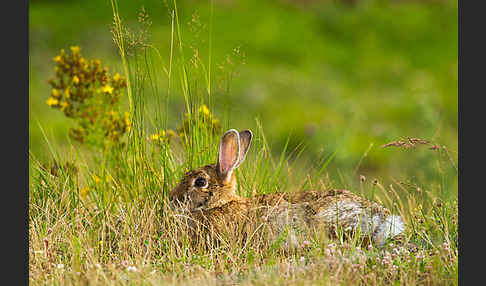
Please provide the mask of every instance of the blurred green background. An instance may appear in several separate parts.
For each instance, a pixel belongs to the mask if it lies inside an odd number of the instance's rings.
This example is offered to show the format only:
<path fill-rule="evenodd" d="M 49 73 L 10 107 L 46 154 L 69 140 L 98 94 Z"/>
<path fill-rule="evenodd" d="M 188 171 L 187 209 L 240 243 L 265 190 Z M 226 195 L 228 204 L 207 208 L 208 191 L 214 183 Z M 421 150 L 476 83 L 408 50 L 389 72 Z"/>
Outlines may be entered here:
<path fill-rule="evenodd" d="M 256 128 L 255 117 L 260 121 L 273 151 L 278 155 L 288 139 L 290 151 L 302 142 L 306 147 L 299 162 L 303 168 L 316 166 L 319 161 L 337 151 L 327 170 L 337 178 L 345 177 L 356 182 L 361 174 L 369 178 L 378 178 L 385 183 L 394 180 L 409 181 L 433 188 L 449 179 L 447 193 L 454 196 L 457 191 L 457 176 L 444 176 L 454 167 L 440 162 L 457 161 L 458 137 L 458 34 L 457 1 L 326 1 L 282 0 L 259 1 L 215 0 L 211 17 L 210 1 L 177 1 L 183 35 L 190 59 L 191 45 L 197 46 L 202 59 L 207 61 L 209 45 L 208 34 L 212 30 L 213 95 L 211 104 L 217 117 L 228 115 L 231 127 L 239 129 Z M 78 44 L 87 58 L 99 58 L 113 71 L 122 72 L 121 61 L 110 31 L 113 15 L 110 1 L 50 1 L 32 0 L 29 9 L 30 24 L 29 119 L 30 151 L 41 160 L 48 160 L 48 148 L 41 131 L 41 125 L 56 146 L 68 145 L 67 132 L 72 123 L 57 110 L 49 108 L 45 103 L 50 91 L 47 80 L 55 75 L 52 58 L 63 48 Z M 160 51 L 162 64 L 168 67 L 171 25 L 167 1 L 119 0 L 120 15 L 125 24 L 137 31 L 137 18 L 142 6 L 152 20 L 149 42 Z M 409 150 L 379 147 L 384 144 L 407 136 L 422 138 L 447 147 L 448 153 L 442 156 L 424 146 Z M 175 92 L 170 102 L 169 124 L 175 128 L 185 110 L 182 94 Z M 160 96 L 165 96 L 167 81 L 161 67 L 158 80 Z M 235 75 L 228 81 L 229 64 L 225 64 L 228 54 L 235 65 Z M 239 48 L 240 55 L 234 55 L 234 48 Z"/>

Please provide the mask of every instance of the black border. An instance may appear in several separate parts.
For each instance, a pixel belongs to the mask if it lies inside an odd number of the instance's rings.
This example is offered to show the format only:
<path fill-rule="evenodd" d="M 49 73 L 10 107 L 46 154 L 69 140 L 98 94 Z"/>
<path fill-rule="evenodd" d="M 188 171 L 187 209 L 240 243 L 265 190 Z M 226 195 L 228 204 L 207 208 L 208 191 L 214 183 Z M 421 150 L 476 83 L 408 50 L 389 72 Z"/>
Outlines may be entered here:
<path fill-rule="evenodd" d="M 29 36 L 28 23 L 29 19 L 28 0 L 22 1 L 9 1 L 4 3 L 0 23 L 3 31 L 2 35 L 2 67 L 3 71 L 2 82 L 2 110 L 1 115 L 3 152 L 6 156 L 2 157 L 2 198 L 3 206 L 0 215 L 2 219 L 2 248 L 7 252 L 2 255 L 3 261 L 2 274 L 8 274 L 2 277 L 2 281 L 14 281 L 13 285 L 28 285 L 29 274 L 28 269 L 29 250 L 28 229 L 28 200 L 29 188 L 28 184 L 29 136 L 28 119 L 29 113 L 28 106 L 29 90 L 28 86 L 29 66 L 28 48 L 29 44 Z"/>
<path fill-rule="evenodd" d="M 486 199 L 479 197 L 484 195 L 482 179 L 484 175 L 483 159 L 484 145 L 481 136 L 484 131 L 484 124 L 485 105 L 480 102 L 480 97 L 484 96 L 485 74 L 483 70 L 486 64 L 484 36 L 485 18 L 484 10 L 480 5 L 483 1 L 458 0 L 459 49 L 458 70 L 458 140 L 459 180 L 458 193 L 459 213 L 458 232 L 459 254 L 459 272 L 458 279 L 460 285 L 479 285 L 483 283 L 476 283 L 484 278 L 479 275 L 485 272 L 482 261 L 483 257 L 482 252 L 486 238 L 483 234 L 483 219 L 486 215 L 482 212 L 486 211 Z M 470 134 L 476 134 L 475 138 L 466 139 L 465 134 L 468 129 Z M 478 257 L 477 261 L 473 261 L 475 253 Z M 469 234 L 465 234 L 468 229 Z"/>

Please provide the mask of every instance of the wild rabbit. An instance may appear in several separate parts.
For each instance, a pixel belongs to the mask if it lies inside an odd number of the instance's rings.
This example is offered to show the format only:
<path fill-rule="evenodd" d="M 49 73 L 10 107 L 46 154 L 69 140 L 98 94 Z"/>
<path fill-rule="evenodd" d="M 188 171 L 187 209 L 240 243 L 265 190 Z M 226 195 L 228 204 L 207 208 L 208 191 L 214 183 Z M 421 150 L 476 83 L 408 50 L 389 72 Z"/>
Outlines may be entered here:
<path fill-rule="evenodd" d="M 244 160 L 249 149 L 253 136 L 250 130 L 239 132 L 231 128 L 222 136 L 219 147 L 218 160 L 216 164 L 208 165 L 187 172 L 179 183 L 169 194 L 169 199 L 173 207 L 185 208 L 190 213 L 193 226 L 201 225 L 218 233 L 222 233 L 229 228 L 244 233 L 244 227 L 263 220 L 277 236 L 286 230 L 290 230 L 286 243 L 296 247 L 298 240 L 297 234 L 306 233 L 310 230 L 323 230 L 331 237 L 336 237 L 339 229 L 345 234 L 359 234 L 366 241 L 381 245 L 388 239 L 396 237 L 404 232 L 405 226 L 400 216 L 392 215 L 389 210 L 382 206 L 359 196 L 347 190 L 331 190 L 265 194 L 249 198 L 240 197 L 236 193 L 237 182 L 233 172 Z"/>

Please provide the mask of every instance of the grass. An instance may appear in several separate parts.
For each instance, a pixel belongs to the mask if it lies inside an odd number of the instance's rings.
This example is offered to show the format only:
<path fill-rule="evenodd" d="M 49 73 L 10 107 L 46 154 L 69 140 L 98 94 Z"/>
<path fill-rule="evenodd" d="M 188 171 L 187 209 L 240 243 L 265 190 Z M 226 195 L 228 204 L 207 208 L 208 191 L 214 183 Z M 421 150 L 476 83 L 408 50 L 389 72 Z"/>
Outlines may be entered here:
<path fill-rule="evenodd" d="M 226 283 L 291 285 L 296 284 L 363 284 L 381 285 L 393 282 L 406 285 L 429 284 L 457 284 L 457 201 L 442 202 L 438 198 L 438 189 L 419 190 L 396 184 L 386 188 L 378 182 L 363 182 L 360 191 L 370 199 L 382 202 L 396 213 L 402 214 L 408 226 L 406 239 L 418 246 L 416 250 L 390 244 L 383 249 L 362 246 L 348 241 L 330 241 L 322 237 L 309 237 L 309 242 L 290 255 L 281 251 L 281 240 L 269 245 L 253 239 L 244 249 L 232 240 L 209 248 L 194 243 L 185 226 L 177 222 L 176 216 L 167 206 L 163 190 L 172 187 L 183 171 L 190 168 L 187 161 L 178 162 L 170 147 L 166 145 L 168 156 L 158 152 L 152 157 L 132 149 L 103 171 L 100 165 L 88 166 L 80 161 L 73 163 L 80 168 L 77 175 L 61 168 L 56 174 L 39 169 L 31 189 L 30 204 L 30 234 L 29 268 L 31 284 L 173 284 Z M 313 179 L 304 177 L 296 178 L 299 172 L 294 172 L 285 157 L 275 163 L 268 159 L 269 153 L 265 146 L 262 133 L 258 132 L 247 162 L 238 171 L 241 191 L 273 192 L 279 190 L 292 190 L 297 180 Z M 215 161 L 215 150 L 213 141 L 192 151 L 201 154 L 198 165 Z M 409 194 L 405 200 L 393 194 L 397 191 L 404 191 Z M 326 180 L 318 184 L 319 188 L 332 187 L 332 183 Z M 83 184 L 79 179 L 82 174 L 87 178 Z M 163 167 L 166 162 L 164 171 L 156 171 Z M 86 192 L 83 185 L 90 186 Z M 133 148 L 142 148 L 143 143 Z M 208 136 L 202 132 L 199 136 Z"/>
<path fill-rule="evenodd" d="M 124 31 L 131 23 L 118 15 L 129 4 L 113 1 L 106 11 L 123 20 L 114 26 L 119 45 L 111 48 L 122 56 L 121 61 L 105 50 L 98 55 L 86 45 L 86 55 L 100 57 L 127 76 L 130 88 L 123 106 L 131 115 L 131 130 L 123 136 L 125 145 L 97 148 L 65 140 L 70 123 L 43 104 L 47 96 L 40 83 L 49 73 L 40 71 L 38 64 L 51 62 L 50 48 L 33 50 L 31 54 L 31 104 L 35 106 L 30 115 L 29 280 L 33 285 L 98 284 L 118 285 L 175 284 L 312 285 L 358 284 L 453 285 L 458 284 L 457 239 L 457 152 L 457 98 L 457 73 L 451 75 L 450 68 L 457 64 L 456 46 L 437 49 L 438 38 L 430 37 L 427 20 L 436 19 L 447 29 L 458 22 L 441 17 L 454 14 L 454 7 L 407 4 L 384 7 L 379 3 L 354 9 L 338 5 L 318 7 L 311 16 L 304 10 L 271 2 L 259 4 L 259 13 L 267 15 L 258 22 L 239 14 L 233 16 L 220 12 L 234 9 L 247 12 L 255 7 L 240 2 L 225 8 L 211 1 L 197 7 L 203 20 L 197 20 L 186 4 L 174 1 L 166 4 L 168 22 L 162 25 L 154 19 L 152 41 L 136 41 L 138 35 Z M 284 253 L 281 241 L 252 240 L 243 249 L 236 239 L 208 247 L 197 243 L 167 204 L 167 194 L 187 170 L 216 161 L 218 139 L 223 131 L 237 126 L 253 129 L 255 138 L 245 163 L 236 171 L 239 194 L 244 196 L 281 191 L 297 191 L 313 189 L 346 188 L 385 205 L 394 212 L 402 215 L 408 226 L 404 245 L 389 243 L 383 248 L 357 245 L 355 241 L 332 241 L 320 236 L 310 237 L 296 252 Z M 234 43 L 224 29 L 232 16 L 239 25 L 240 37 L 247 40 L 246 46 L 229 54 L 231 61 L 220 70 L 218 57 Z M 430 139 L 441 147 L 436 151 L 419 144 L 413 148 L 378 147 L 407 136 Z M 182 127 L 183 135 L 167 140 L 151 140 L 149 135 Z M 33 17 L 37 21 L 57 4 L 32 4 Z M 314 45 L 295 44 L 295 38 L 281 36 L 299 34 Z M 242 86 L 249 83 L 262 98 L 251 98 Z M 411 13 L 416 16 L 406 22 L 405 28 L 390 20 L 403 19 Z M 238 63 L 244 63 L 257 73 L 250 77 Z M 265 97 L 268 80 L 277 96 Z M 74 6 L 82 10 L 84 4 L 63 7 L 65 17 Z M 397 32 L 405 30 L 415 36 L 399 37 Z M 389 131 L 369 131 L 374 128 L 387 130 L 393 122 L 397 126 Z M 449 43 L 456 32 L 451 32 L 443 40 Z M 417 40 L 422 40 L 421 50 L 414 50 Z M 348 32 L 364 26 L 364 33 Z M 205 23 L 212 23 L 209 31 L 202 28 Z M 315 62 L 326 62 L 328 67 L 317 66 Z M 147 11 L 156 11 L 156 7 L 147 5 Z M 64 44 L 65 38 L 60 38 L 53 42 Z M 440 117 L 434 106 L 442 106 Z M 196 58 L 191 44 L 200 52 Z M 330 145 L 323 150 L 321 140 Z M 183 24 L 194 18 L 192 26 Z M 52 123 L 41 120 L 47 115 Z M 210 116 L 202 107 L 208 105 Z M 61 30 L 67 28 L 55 21 Z M 212 119 L 219 119 L 219 128 Z"/>

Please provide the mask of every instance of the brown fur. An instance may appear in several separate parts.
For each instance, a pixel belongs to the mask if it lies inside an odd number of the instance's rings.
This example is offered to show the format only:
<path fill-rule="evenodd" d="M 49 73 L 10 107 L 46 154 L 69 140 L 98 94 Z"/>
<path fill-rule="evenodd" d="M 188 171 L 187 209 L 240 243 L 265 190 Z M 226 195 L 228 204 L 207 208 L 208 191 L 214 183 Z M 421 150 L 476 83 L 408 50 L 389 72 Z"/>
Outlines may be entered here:
<path fill-rule="evenodd" d="M 186 173 L 180 182 L 169 195 L 169 200 L 172 202 L 183 203 L 187 204 L 188 209 L 192 210 L 201 209 L 208 209 L 218 207 L 224 204 L 239 199 L 235 193 L 236 179 L 233 173 L 229 182 L 225 183 L 218 175 L 216 168 L 216 164 L 212 164 L 201 167 Z M 199 188 L 194 185 L 194 180 L 200 177 L 205 178 L 208 182 L 208 188 Z"/>
<path fill-rule="evenodd" d="M 364 239 L 382 243 L 384 239 L 390 236 L 394 236 L 397 230 L 384 231 L 384 226 L 389 226 L 390 211 L 382 206 L 357 195 L 347 190 L 329 190 L 288 193 L 278 193 L 258 195 L 252 198 L 244 198 L 237 195 L 235 191 L 237 184 L 234 174 L 224 177 L 218 170 L 218 164 L 212 164 L 187 172 L 179 183 L 170 194 L 170 201 L 175 206 L 183 207 L 190 212 L 192 219 L 192 227 L 202 228 L 217 234 L 229 231 L 236 235 L 241 235 L 247 225 L 252 223 L 261 222 L 266 223 L 277 236 L 290 226 L 290 243 L 294 245 L 297 241 L 297 233 L 312 231 L 324 231 L 331 237 L 336 237 L 339 228 L 346 234 L 350 234 L 360 228 Z M 205 178 L 208 182 L 208 186 L 196 187 L 193 182 L 200 177 Z"/>

